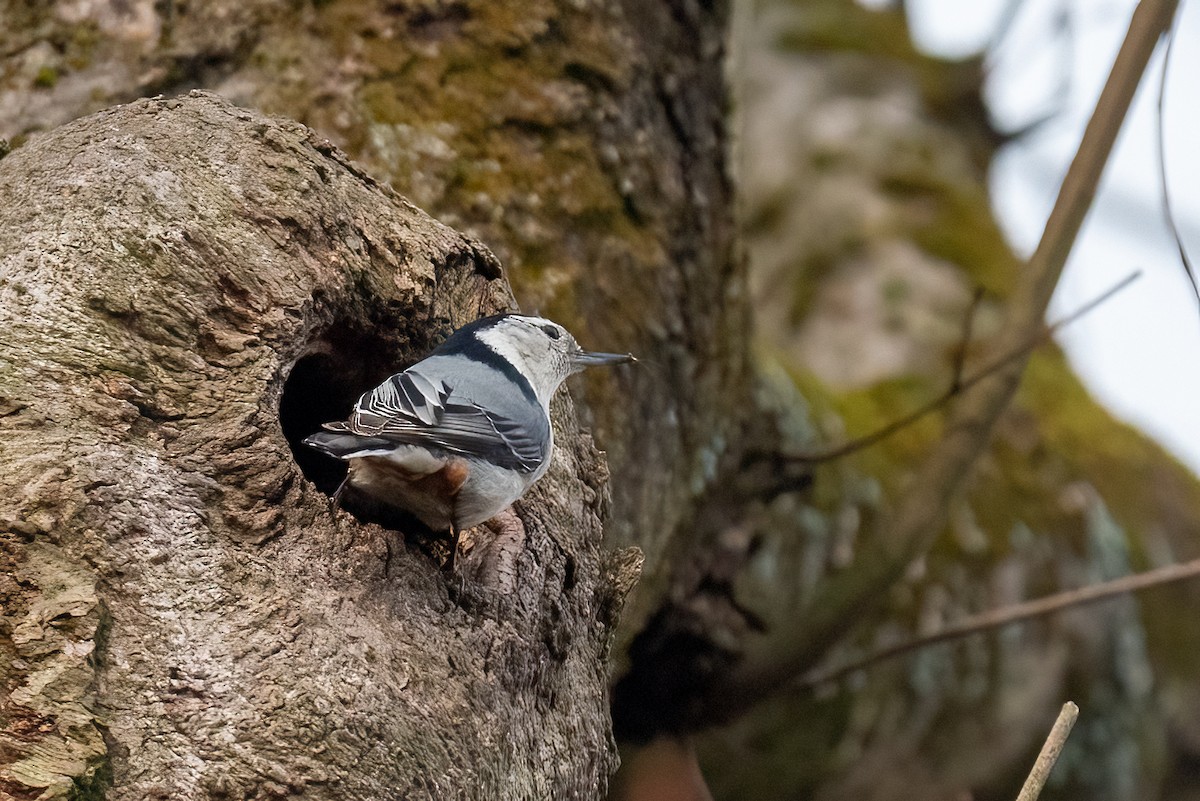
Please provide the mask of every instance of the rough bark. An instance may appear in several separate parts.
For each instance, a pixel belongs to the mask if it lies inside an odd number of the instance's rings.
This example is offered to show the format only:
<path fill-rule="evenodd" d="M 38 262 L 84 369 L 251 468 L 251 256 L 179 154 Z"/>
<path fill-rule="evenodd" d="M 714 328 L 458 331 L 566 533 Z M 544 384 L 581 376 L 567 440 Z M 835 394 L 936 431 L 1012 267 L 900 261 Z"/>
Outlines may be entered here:
<path fill-rule="evenodd" d="M 582 411 L 612 463 L 614 510 L 607 531 L 612 546 L 636 544 L 646 553 L 646 575 L 631 601 L 624 637 L 658 606 L 679 553 L 692 546 L 695 505 L 715 480 L 719 463 L 740 438 L 740 415 L 747 406 L 748 311 L 742 266 L 733 256 L 732 189 L 727 174 L 723 69 L 726 2 L 614 0 L 526 0 L 520 3 L 469 0 L 284 3 L 277 0 L 223 0 L 194 4 L 115 0 L 32 9 L 16 0 L 0 1 L 0 17 L 14 22 L 0 33 L 5 74 L 0 76 L 0 134 L 15 141 L 110 104 L 150 94 L 209 88 L 238 103 L 308 123 L 434 217 L 484 240 L 504 262 L 520 304 L 566 323 L 583 341 L 639 355 L 644 369 L 587 377 Z"/>
<path fill-rule="evenodd" d="M 608 504 L 605 469 L 564 395 L 554 405 L 557 447 L 551 472 L 518 507 L 528 532 L 515 592 L 506 596 L 449 575 L 436 558 L 436 541 L 329 512 L 327 491 L 335 477 L 295 452 L 299 438 L 373 382 L 416 358 L 459 323 L 513 304 L 495 258 L 476 241 L 448 229 L 363 173 L 332 145 L 306 128 L 244 111 L 208 94 L 142 101 L 82 119 L 33 140 L 0 163 L 0 360 L 4 630 L 0 642 L 4 695 L 0 788 L 15 798 L 83 796 L 111 798 L 590 798 L 601 797 L 616 759 L 608 719 L 606 657 L 616 610 L 637 564 L 601 562 L 601 523 Z"/>

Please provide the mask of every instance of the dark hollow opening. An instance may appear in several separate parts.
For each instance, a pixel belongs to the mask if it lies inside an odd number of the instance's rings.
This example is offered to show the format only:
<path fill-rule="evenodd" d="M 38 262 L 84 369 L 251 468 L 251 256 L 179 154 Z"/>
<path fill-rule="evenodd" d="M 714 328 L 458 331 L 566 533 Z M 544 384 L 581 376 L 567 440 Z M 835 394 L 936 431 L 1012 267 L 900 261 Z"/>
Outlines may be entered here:
<path fill-rule="evenodd" d="M 280 423 L 294 458 L 304 476 L 326 494 L 332 495 L 346 475 L 346 464 L 304 445 L 303 440 L 329 421 L 345 420 L 361 395 L 404 367 L 400 354 L 406 342 L 392 340 L 342 324 L 334 324 L 315 342 L 311 353 L 297 361 L 285 381 L 279 407 Z"/>
<path fill-rule="evenodd" d="M 280 403 L 280 423 L 294 458 L 306 478 L 314 483 L 322 492 L 332 495 L 348 471 L 345 463 L 325 456 L 302 444 L 305 438 L 318 430 L 324 422 L 345 419 L 363 390 L 346 373 L 335 356 L 325 353 L 316 353 L 300 359 L 294 366 L 285 383 Z"/>

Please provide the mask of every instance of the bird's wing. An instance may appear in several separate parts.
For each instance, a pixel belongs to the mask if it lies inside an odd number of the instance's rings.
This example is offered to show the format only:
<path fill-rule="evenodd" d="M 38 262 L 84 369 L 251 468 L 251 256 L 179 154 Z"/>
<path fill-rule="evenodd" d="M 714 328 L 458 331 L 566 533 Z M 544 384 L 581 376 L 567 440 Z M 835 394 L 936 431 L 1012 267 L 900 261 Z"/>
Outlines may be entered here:
<path fill-rule="evenodd" d="M 392 377 L 360 398 L 348 422 L 325 425 L 326 429 L 404 444 L 436 448 L 462 455 L 484 459 L 500 466 L 532 473 L 544 460 L 544 444 L 548 439 L 548 422 L 540 418 L 532 425 L 524 424 L 455 396 L 451 387 L 441 380 L 432 380 L 411 369 Z"/>
<path fill-rule="evenodd" d="M 361 424 L 366 428 L 381 424 L 385 421 L 398 418 L 429 426 L 436 425 L 445 414 L 445 405 L 452 391 L 446 383 L 439 379 L 430 379 L 416 370 L 411 369 L 392 376 L 377 387 L 361 397 L 355 407 L 352 423 L 359 424 L 358 418 L 363 417 Z"/>

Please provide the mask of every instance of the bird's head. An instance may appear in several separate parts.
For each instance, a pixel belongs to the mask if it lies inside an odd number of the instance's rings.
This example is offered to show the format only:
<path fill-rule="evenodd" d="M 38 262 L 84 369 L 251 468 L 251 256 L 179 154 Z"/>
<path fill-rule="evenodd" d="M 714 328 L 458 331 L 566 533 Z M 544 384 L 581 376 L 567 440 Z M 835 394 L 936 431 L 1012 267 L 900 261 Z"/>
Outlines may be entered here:
<path fill-rule="evenodd" d="M 631 354 L 589 352 L 582 349 L 571 334 L 560 325 L 544 318 L 512 314 L 504 314 L 479 321 L 459 330 L 466 333 L 470 328 L 470 335 L 508 362 L 529 381 L 539 400 L 546 406 L 557 388 L 568 376 L 591 366 L 608 365 L 636 361 Z"/>

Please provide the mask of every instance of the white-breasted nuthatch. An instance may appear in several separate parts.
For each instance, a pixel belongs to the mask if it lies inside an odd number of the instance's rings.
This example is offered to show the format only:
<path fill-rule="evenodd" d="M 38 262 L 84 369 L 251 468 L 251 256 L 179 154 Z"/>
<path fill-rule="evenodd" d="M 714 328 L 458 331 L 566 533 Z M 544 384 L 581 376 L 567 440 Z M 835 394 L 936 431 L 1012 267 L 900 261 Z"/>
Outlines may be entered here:
<path fill-rule="evenodd" d="M 456 545 L 459 532 L 493 517 L 518 499 L 549 467 L 554 442 L 548 407 L 554 392 L 568 376 L 590 366 L 635 361 L 630 354 L 584 352 L 564 327 L 542 318 L 507 313 L 484 318 L 458 329 L 428 357 L 361 396 L 347 421 L 330 423 L 304 440 L 305 444 L 350 464 L 340 492 L 347 484 L 378 502 L 405 510 L 434 530 L 450 529 Z"/>

